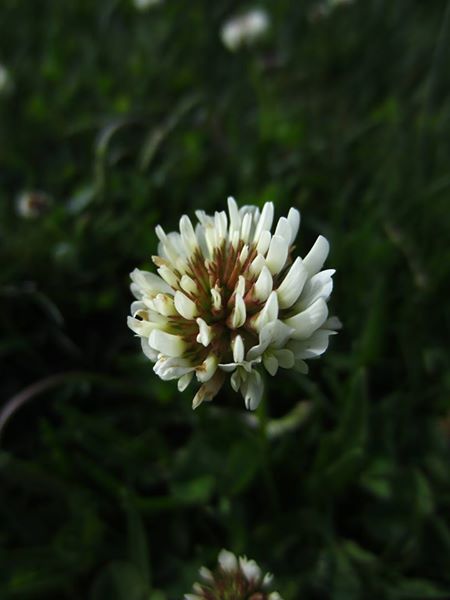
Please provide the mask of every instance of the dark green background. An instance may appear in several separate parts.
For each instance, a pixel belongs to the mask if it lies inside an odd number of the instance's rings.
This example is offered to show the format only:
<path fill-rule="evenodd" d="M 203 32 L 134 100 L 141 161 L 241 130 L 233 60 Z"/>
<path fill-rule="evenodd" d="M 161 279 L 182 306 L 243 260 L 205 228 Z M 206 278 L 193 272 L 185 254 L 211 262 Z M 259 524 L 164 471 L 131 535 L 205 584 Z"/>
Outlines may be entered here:
<path fill-rule="evenodd" d="M 10 69 L 15 89 L 0 97 L 0 319 L 1 403 L 38 381 L 50 386 L 10 418 L 0 444 L 0 599 L 176 600 L 189 590 L 200 565 L 212 566 L 221 547 L 251 556 L 276 575 L 276 587 L 286 600 L 433 599 L 450 597 L 449 365 L 450 49 L 450 3 L 442 1 L 360 0 L 315 23 L 308 18 L 313 2 L 264 2 L 273 22 L 269 36 L 258 47 L 231 54 L 222 45 L 218 33 L 225 18 L 244 5 L 223 0 L 168 1 L 142 14 L 124 0 L 2 0 L 0 8 L 0 61 Z M 296 205 L 303 214 L 297 252 L 304 256 L 319 232 L 330 238 L 331 252 L 327 265 L 337 269 L 331 309 L 345 325 L 322 360 L 312 363 L 309 378 L 285 371 L 269 381 L 257 424 L 243 411 L 243 399 L 226 386 L 213 403 L 191 412 L 192 388 L 182 394 L 157 378 L 125 323 L 130 301 L 128 273 L 135 267 L 148 268 L 156 249 L 155 224 L 174 229 L 182 212 L 222 209 L 230 193 L 242 204 L 274 200 L 278 217 Z M 38 219 L 23 219 L 16 213 L 15 198 L 23 189 L 43 190 L 53 197 L 52 208 Z"/>

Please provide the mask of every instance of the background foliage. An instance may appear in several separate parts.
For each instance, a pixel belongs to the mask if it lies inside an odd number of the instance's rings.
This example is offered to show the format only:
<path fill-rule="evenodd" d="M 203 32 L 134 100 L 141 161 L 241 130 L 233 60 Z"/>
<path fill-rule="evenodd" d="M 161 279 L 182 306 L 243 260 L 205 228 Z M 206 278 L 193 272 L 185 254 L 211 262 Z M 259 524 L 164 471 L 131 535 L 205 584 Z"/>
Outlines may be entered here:
<path fill-rule="evenodd" d="M 277 588 L 286 600 L 450 598 L 449 372 L 448 323 L 450 148 L 450 9 L 446 1 L 368 0 L 337 8 L 326 19 L 310 20 L 311 2 L 265 2 L 272 19 L 271 33 L 259 47 L 231 54 L 222 46 L 218 33 L 225 18 L 242 5 L 229 1 L 167 2 L 143 14 L 123 0 L 32 1 L 1 0 L 0 60 L 11 72 L 14 88 L 0 98 L 0 321 L 1 399 L 3 403 L 32 384 L 27 403 L 8 421 L 0 446 L 0 599 L 176 600 L 189 590 L 200 564 L 212 565 L 220 547 L 251 556 L 276 575 Z M 227 386 L 213 403 L 191 412 L 192 389 L 182 394 L 156 377 L 125 323 L 129 305 L 128 272 L 137 265 L 147 269 L 156 246 L 154 225 L 174 228 L 181 213 L 222 208 L 231 193 L 242 203 L 275 202 L 278 217 L 297 205 L 303 217 L 298 249 L 304 256 L 318 232 L 327 236 L 333 245 L 328 265 L 338 269 L 332 308 L 345 326 L 325 357 L 312 365 L 310 378 L 286 373 L 268 381 L 267 398 L 257 417 L 244 412 L 242 400 Z M 23 189 L 42 190 L 54 197 L 50 209 L 37 219 L 24 219 L 16 212 L 15 198 Z"/>

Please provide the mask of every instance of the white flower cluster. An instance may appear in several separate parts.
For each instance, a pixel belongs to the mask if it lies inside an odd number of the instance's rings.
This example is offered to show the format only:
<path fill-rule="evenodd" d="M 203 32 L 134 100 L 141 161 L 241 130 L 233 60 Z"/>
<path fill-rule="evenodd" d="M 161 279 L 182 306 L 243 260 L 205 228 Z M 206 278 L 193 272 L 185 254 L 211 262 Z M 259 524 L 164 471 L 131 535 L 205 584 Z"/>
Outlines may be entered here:
<path fill-rule="evenodd" d="M 203 583 L 195 583 L 193 587 L 194 594 L 186 594 L 183 600 L 212 600 L 216 598 L 233 598 L 233 600 L 244 600 L 248 598 L 256 598 L 260 600 L 283 600 L 277 592 L 268 592 L 273 579 L 272 575 L 268 573 L 264 575 L 260 568 L 254 560 L 248 560 L 245 556 L 237 558 L 234 554 L 226 550 L 221 550 L 218 557 L 218 568 L 213 572 L 203 566 L 199 572 Z"/>
<path fill-rule="evenodd" d="M 220 33 L 223 44 L 231 51 L 235 51 L 243 46 L 253 44 L 265 35 L 269 28 L 270 22 L 268 15 L 263 9 L 255 8 L 238 16 L 231 18 L 224 23 Z"/>
<path fill-rule="evenodd" d="M 196 212 L 198 222 L 195 228 L 186 214 L 180 218 L 179 232 L 166 233 L 159 225 L 155 230 L 159 239 L 159 256 L 153 257 L 158 274 L 135 269 L 131 274 L 131 289 L 136 299 L 132 305 L 128 325 L 141 339 L 143 352 L 154 364 L 154 372 L 164 380 L 177 379 L 180 392 L 187 387 L 194 376 L 202 384 L 193 401 L 193 408 L 215 396 L 229 373 L 232 388 L 243 395 L 247 409 L 255 409 L 261 400 L 263 390 L 262 367 L 273 377 L 280 368 L 294 368 L 303 373 L 308 371 L 305 359 L 318 357 L 327 349 L 330 336 L 340 327 L 337 318 L 329 319 L 327 303 L 333 287 L 332 278 L 334 270 L 321 270 L 329 250 L 328 241 L 320 235 L 305 258 L 293 258 L 294 243 L 300 224 L 300 212 L 292 207 L 287 216 L 280 218 L 273 233 L 274 205 L 268 201 L 260 211 L 256 206 L 244 206 L 239 209 L 234 199 L 228 198 L 228 212 L 216 212 L 213 217 L 200 210 Z"/>

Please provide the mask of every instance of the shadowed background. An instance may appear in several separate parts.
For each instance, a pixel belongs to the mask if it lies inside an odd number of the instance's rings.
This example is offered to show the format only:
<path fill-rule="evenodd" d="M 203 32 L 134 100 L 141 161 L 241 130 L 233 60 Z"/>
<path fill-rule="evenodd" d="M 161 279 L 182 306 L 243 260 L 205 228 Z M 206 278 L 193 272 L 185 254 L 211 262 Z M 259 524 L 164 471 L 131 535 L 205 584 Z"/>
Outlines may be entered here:
<path fill-rule="evenodd" d="M 422 599 L 450 597 L 449 456 L 450 427 L 448 329 L 450 150 L 450 4 L 443 1 L 361 0 L 321 14 L 314 2 L 264 2 L 271 21 L 269 33 L 258 45 L 232 53 L 223 46 L 219 33 L 224 20 L 240 8 L 239 2 L 167 1 L 144 12 L 121 0 L 35 1 L 3 0 L 0 9 L 0 61 L 9 71 L 11 83 L 0 96 L 0 403 L 23 402 L 4 426 L 0 455 L 0 599 L 177 600 L 190 589 L 200 565 L 212 565 L 221 547 L 250 556 L 275 574 L 276 587 L 285 600 Z M 192 388 L 180 395 L 174 383 L 159 381 L 125 322 L 131 300 L 128 274 L 135 266 L 152 270 L 150 258 L 156 251 L 155 224 L 174 230 L 182 213 L 223 208 L 230 193 L 241 204 L 275 201 L 277 218 L 296 205 L 303 217 L 296 251 L 304 256 L 319 232 L 331 241 L 327 267 L 337 269 L 330 311 L 343 321 L 343 329 L 307 377 L 286 370 L 267 380 L 266 399 L 256 415 L 245 412 L 242 399 L 226 385 L 213 403 L 191 411 Z M 39 193 L 45 207 L 30 215 L 20 210 L 17 197 L 29 190 Z"/>

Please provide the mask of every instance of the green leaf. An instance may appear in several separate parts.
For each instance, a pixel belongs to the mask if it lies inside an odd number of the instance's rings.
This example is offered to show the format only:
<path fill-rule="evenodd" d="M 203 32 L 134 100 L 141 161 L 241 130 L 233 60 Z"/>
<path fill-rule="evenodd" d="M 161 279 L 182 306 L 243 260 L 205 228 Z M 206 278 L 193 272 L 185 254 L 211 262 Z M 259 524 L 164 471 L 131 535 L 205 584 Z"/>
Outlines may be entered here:
<path fill-rule="evenodd" d="M 364 451 L 360 448 L 353 448 L 341 456 L 318 476 L 318 486 L 322 491 L 328 493 L 338 493 L 350 483 L 358 474 L 364 462 Z"/>
<path fill-rule="evenodd" d="M 392 463 L 383 458 L 379 458 L 373 460 L 365 469 L 361 477 L 361 483 L 366 490 L 381 500 L 389 500 L 392 496 L 393 492 L 392 485 L 392 480 L 394 476 L 394 467 Z"/>
<path fill-rule="evenodd" d="M 151 569 L 147 538 L 143 521 L 139 513 L 130 501 L 126 507 L 128 539 L 128 556 L 130 561 L 139 571 L 145 584 L 151 588 Z"/>
<path fill-rule="evenodd" d="M 342 419 L 339 426 L 339 434 L 340 442 L 348 448 L 355 446 L 364 447 L 367 440 L 368 423 L 368 410 L 367 387 L 366 375 L 364 370 L 360 370 L 355 375 L 350 385 L 350 390 L 344 408 Z"/>
<path fill-rule="evenodd" d="M 434 507 L 433 493 L 426 477 L 418 469 L 414 473 L 414 480 L 416 491 L 416 505 L 418 514 L 422 516 L 427 516 L 433 513 Z"/>
<path fill-rule="evenodd" d="M 109 564 L 100 574 L 96 580 L 91 591 L 90 600 L 148 600 L 150 594 L 150 590 L 144 581 L 140 572 L 133 564 L 121 561 L 116 561 Z"/>
<path fill-rule="evenodd" d="M 144 143 L 141 151 L 139 163 L 142 170 L 146 170 L 158 151 L 161 145 L 169 134 L 176 128 L 182 118 L 199 103 L 201 97 L 197 94 L 193 94 L 181 100 L 181 101 L 167 120 L 149 133 Z"/>
<path fill-rule="evenodd" d="M 212 495 L 215 484 L 214 476 L 206 475 L 184 482 L 176 482 L 173 486 L 173 492 L 174 498 L 178 499 L 187 504 L 195 504 L 199 503 L 202 504 L 208 501 Z"/>
<path fill-rule="evenodd" d="M 432 581 L 418 578 L 405 578 L 395 585 L 395 588 L 392 589 L 392 598 L 396 600 L 448 600 L 450 591 L 450 589 L 444 590 Z"/>
<path fill-rule="evenodd" d="M 334 572 L 332 580 L 332 584 L 333 592 L 331 597 L 335 600 L 360 600 L 361 597 L 360 592 L 361 592 L 360 583 L 358 576 L 350 561 L 342 550 L 339 548 L 333 552 L 334 564 Z"/>
<path fill-rule="evenodd" d="M 336 429 L 325 437 L 321 444 L 315 463 L 315 472 L 321 472 L 332 464 L 336 462 L 336 458 L 348 452 L 354 455 L 358 453 L 362 453 L 367 441 L 368 421 L 368 409 L 365 373 L 361 370 L 356 374 L 351 382 L 349 391 L 346 395 L 342 413 L 340 416 Z"/>

